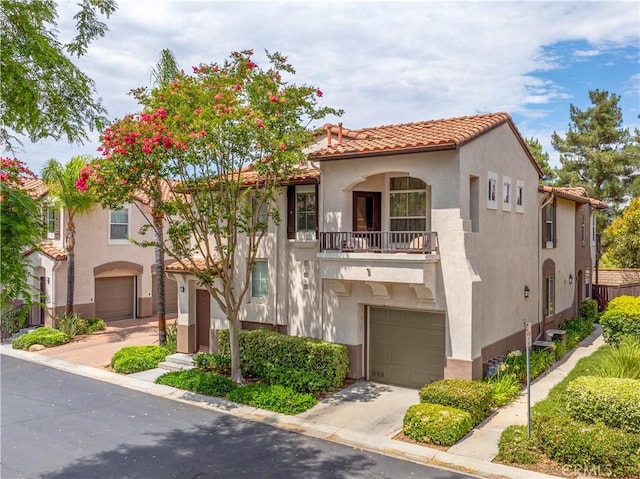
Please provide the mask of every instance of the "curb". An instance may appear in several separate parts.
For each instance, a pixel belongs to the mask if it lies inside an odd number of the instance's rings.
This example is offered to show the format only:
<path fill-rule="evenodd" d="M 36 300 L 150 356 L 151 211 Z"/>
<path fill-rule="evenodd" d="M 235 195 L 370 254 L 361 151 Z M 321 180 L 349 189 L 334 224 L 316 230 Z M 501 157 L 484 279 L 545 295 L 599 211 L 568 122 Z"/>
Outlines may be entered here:
<path fill-rule="evenodd" d="M 305 420 L 295 416 L 290 416 L 234 403 L 225 399 L 202 395 L 96 368 L 77 364 L 40 354 L 13 349 L 10 344 L 2 344 L 0 348 L 0 354 L 55 368 L 60 370 L 171 400 L 256 422 L 317 438 L 413 462 L 419 464 L 439 467 L 479 477 L 497 479 L 501 478 L 510 479 L 553 479 L 559 477 L 532 471 L 480 460 L 423 446 L 395 440 L 381 435 L 373 435 Z"/>

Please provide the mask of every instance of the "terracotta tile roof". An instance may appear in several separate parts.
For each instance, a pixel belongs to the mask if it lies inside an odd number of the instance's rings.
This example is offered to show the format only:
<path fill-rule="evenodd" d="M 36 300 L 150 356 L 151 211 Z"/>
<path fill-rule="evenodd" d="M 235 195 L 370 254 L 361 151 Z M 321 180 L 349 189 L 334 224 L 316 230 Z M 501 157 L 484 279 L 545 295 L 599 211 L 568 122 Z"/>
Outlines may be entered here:
<path fill-rule="evenodd" d="M 410 123 L 383 126 L 353 130 L 342 128 L 342 143 L 332 140 L 331 145 L 318 150 L 309 155 L 314 159 L 326 159 L 348 155 L 364 155 L 382 152 L 397 152 L 428 149 L 434 149 L 459 146 L 504 123 L 509 123 L 517 131 L 508 113 L 495 113 Z M 323 128 L 333 134 L 340 134 L 340 126 L 328 125 Z"/>
<path fill-rule="evenodd" d="M 303 182 L 311 180 L 317 180 L 320 176 L 320 172 L 316 169 L 310 167 L 306 165 L 299 168 L 295 173 L 284 181 L 282 182 L 285 184 L 291 184 Z M 246 186 L 252 186 L 256 184 L 258 179 L 258 175 L 256 171 L 250 167 L 241 172 L 243 179 L 243 184 Z"/>
<path fill-rule="evenodd" d="M 196 269 L 202 272 L 206 271 L 209 269 L 217 269 L 217 265 L 212 265 L 211 267 L 207 267 L 207 264 L 204 258 L 194 258 L 195 268 L 190 265 L 190 260 L 185 258 L 180 261 L 173 262 L 165 266 L 165 271 L 169 272 L 178 273 L 188 273 Z"/>
<path fill-rule="evenodd" d="M 582 187 L 555 187 L 544 185 L 539 185 L 538 188 L 540 192 L 554 194 L 559 197 L 580 203 L 585 204 L 589 203 L 593 207 L 599 209 L 605 209 L 609 207 L 605 202 L 595 199 L 589 197 L 586 190 Z"/>
<path fill-rule="evenodd" d="M 168 180 L 166 181 L 162 181 L 160 184 L 161 197 L 163 201 L 169 200 L 172 196 L 174 187 L 180 183 L 175 180 Z M 149 205 L 149 196 L 145 192 L 141 191 L 135 191 L 133 194 L 133 198 L 141 203 L 145 205 Z"/>
<path fill-rule="evenodd" d="M 640 284 L 640 269 L 604 269 L 600 268 L 598 271 L 598 285 L 617 286 L 635 284 Z"/>
<path fill-rule="evenodd" d="M 30 251 L 28 254 L 38 251 L 48 256 L 57 261 L 63 261 L 67 259 L 67 253 L 65 249 L 56 245 L 49 241 L 45 241 L 38 244 L 38 248 Z"/>
<path fill-rule="evenodd" d="M 45 184 L 41 179 L 33 178 L 21 178 L 21 188 L 27 192 L 31 197 L 35 199 L 39 199 L 47 194 L 48 190 Z"/>

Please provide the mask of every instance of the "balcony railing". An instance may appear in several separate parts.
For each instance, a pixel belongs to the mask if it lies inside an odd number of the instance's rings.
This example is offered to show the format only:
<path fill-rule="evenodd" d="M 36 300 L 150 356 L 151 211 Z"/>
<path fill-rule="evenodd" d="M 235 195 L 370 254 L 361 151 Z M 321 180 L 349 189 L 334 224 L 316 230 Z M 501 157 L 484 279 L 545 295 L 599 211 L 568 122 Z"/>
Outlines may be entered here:
<path fill-rule="evenodd" d="M 393 253 L 405 253 L 438 254 L 437 232 L 396 231 L 390 232 L 371 231 L 365 232 L 320 232 L 320 251 L 358 252 Z"/>

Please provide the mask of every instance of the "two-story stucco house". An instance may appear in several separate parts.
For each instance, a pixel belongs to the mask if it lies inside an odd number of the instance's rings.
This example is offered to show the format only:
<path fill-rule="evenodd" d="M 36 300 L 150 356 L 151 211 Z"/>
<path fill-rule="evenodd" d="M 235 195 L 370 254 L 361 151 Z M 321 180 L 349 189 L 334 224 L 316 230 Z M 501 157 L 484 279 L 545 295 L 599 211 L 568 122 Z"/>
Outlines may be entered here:
<path fill-rule="evenodd" d="M 270 226 L 252 270 L 252 284 L 241 315 L 243 329 L 266 327 L 292 335 L 314 337 L 347 345 L 349 352 L 349 377 L 417 387 L 441 378 L 481 378 L 485 362 L 513 348 L 523 347 L 525 320 L 537 325 L 543 313 L 541 244 L 542 214 L 538 185 L 540 170 L 509 115 L 500 113 L 352 130 L 328 124 L 309 152 L 309 166 L 283 186 L 278 205 L 283 223 Z M 178 282 L 178 350 L 186 353 L 215 350 L 215 331 L 227 328 L 226 320 L 206 291 L 199 288 L 194 276 L 177 263 L 167 268 L 170 276 Z M 574 243 L 564 241 L 556 247 L 558 270 L 578 272 Z M 573 216 L 579 215 L 573 202 Z"/>
<path fill-rule="evenodd" d="M 107 321 L 151 316 L 155 308 L 154 253 L 153 248 L 143 248 L 130 243 L 128 236 L 138 237 L 138 231 L 145 221 L 139 209 L 146 207 L 139 203 L 126 205 L 122 210 L 111 210 L 96 206 L 89 213 L 75 217 L 75 271 L 74 310 L 85 317 L 99 317 Z M 64 233 L 66 218 L 66 210 L 52 205 L 49 199 L 46 186 L 39 180 L 32 180 L 24 186 L 42 205 L 44 225 L 43 240 L 39 245 L 39 249 L 29 253 L 32 270 L 34 291 L 39 291 L 46 308 L 33 307 L 30 317 L 30 325 L 44 324 L 51 325 L 54 317 L 65 311 L 67 288 L 67 256 Z M 167 281 L 167 312 L 177 312 L 177 294 L 175 282 Z"/>

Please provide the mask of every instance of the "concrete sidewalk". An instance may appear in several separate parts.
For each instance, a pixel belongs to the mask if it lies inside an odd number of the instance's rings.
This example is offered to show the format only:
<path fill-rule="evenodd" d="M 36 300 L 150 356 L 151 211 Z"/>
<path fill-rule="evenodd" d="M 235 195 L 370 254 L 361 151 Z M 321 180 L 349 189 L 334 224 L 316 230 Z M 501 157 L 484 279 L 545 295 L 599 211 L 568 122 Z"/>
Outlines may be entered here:
<path fill-rule="evenodd" d="M 484 461 L 492 461 L 498 453 L 498 441 L 503 430 L 507 427 L 514 424 L 527 424 L 527 398 L 525 390 L 514 402 L 502 408 L 481 425 L 473 430 L 471 434 L 450 448 L 448 452 Z M 601 326 L 596 323 L 594 332 L 580 343 L 575 349 L 553 365 L 551 369 L 531 383 L 531 406 L 547 397 L 550 390 L 567 376 L 579 360 L 591 354 L 604 344 L 601 332 Z"/>

